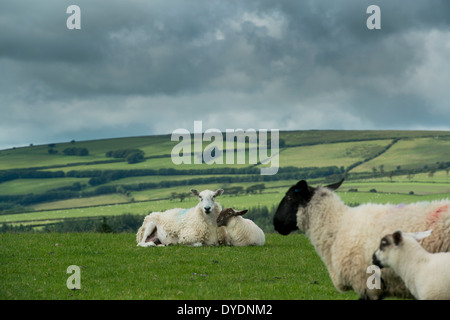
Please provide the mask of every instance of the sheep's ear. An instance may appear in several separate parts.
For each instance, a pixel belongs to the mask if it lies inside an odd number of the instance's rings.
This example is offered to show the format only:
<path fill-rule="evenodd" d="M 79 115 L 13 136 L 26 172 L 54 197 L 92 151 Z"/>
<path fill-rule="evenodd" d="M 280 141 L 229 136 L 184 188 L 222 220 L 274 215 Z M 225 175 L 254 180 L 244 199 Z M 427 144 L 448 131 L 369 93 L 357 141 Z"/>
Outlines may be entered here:
<path fill-rule="evenodd" d="M 306 181 L 304 180 L 300 180 L 294 187 L 294 192 L 297 193 L 305 193 L 303 192 L 308 191 L 308 185 Z"/>
<path fill-rule="evenodd" d="M 339 182 L 332 184 L 326 186 L 326 188 L 333 190 L 337 190 L 340 187 L 344 180 L 344 178 L 342 178 Z"/>
<path fill-rule="evenodd" d="M 223 189 L 219 189 L 215 191 L 215 196 L 221 196 L 219 195 L 223 194 L 224 190 Z"/>
<path fill-rule="evenodd" d="M 432 231 L 431 228 L 430 230 L 420 232 L 412 233 L 408 233 L 417 241 L 421 240 L 431 235 Z"/>
<path fill-rule="evenodd" d="M 196 196 L 199 196 L 199 194 L 198 190 L 194 189 L 191 189 L 191 193 Z"/>
<path fill-rule="evenodd" d="M 238 211 L 235 212 L 235 215 L 241 215 L 241 216 L 248 212 L 247 208 L 246 210 Z"/>
<path fill-rule="evenodd" d="M 402 231 L 398 230 L 399 231 L 394 232 L 392 235 L 394 242 L 395 245 L 397 246 L 401 243 L 403 239 L 402 235 Z"/>
<path fill-rule="evenodd" d="M 295 196 L 305 199 L 311 198 L 315 191 L 315 188 L 308 185 L 306 181 L 304 180 L 300 180 L 293 188 L 293 190 L 295 194 Z M 291 190 L 292 190 L 291 188 L 288 192 Z"/>

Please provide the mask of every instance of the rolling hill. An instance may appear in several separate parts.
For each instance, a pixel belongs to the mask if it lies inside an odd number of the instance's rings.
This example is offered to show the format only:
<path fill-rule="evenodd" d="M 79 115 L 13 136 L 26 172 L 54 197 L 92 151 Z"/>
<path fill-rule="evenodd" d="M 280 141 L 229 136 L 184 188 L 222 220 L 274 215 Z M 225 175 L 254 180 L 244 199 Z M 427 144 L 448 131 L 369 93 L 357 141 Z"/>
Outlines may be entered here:
<path fill-rule="evenodd" d="M 298 180 L 304 178 L 315 183 L 336 180 L 346 175 L 346 182 L 341 189 L 344 201 L 354 204 L 367 201 L 392 202 L 427 200 L 449 196 L 450 186 L 448 177 L 450 165 L 450 131 L 358 131 L 312 130 L 308 131 L 280 131 L 279 172 L 272 176 L 262 176 L 259 169 L 267 165 L 249 163 L 249 154 L 254 146 L 246 143 L 246 159 L 244 164 L 227 164 L 225 155 L 230 150 L 221 149 L 219 155 L 223 155 L 224 164 L 187 164 L 175 165 L 171 158 L 172 149 L 178 144 L 167 135 L 64 142 L 0 150 L 0 223 L 29 223 L 42 225 L 68 218 L 107 215 L 118 215 L 124 213 L 142 214 L 181 205 L 194 205 L 195 199 L 185 197 L 191 187 L 202 188 L 225 188 L 225 196 L 221 199 L 223 205 L 247 207 L 273 207 L 278 204 L 287 188 Z M 254 185 L 263 185 L 263 189 L 257 192 L 252 191 Z M 202 150 L 206 149 L 210 142 L 203 142 Z"/>

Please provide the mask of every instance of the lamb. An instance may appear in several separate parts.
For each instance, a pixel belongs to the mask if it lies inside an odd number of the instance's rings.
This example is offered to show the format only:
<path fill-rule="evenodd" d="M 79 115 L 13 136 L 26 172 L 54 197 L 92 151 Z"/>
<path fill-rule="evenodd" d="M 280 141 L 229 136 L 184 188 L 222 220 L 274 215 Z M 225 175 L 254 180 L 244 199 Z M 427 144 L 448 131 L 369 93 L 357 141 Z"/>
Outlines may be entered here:
<path fill-rule="evenodd" d="M 378 289 L 367 288 L 368 273 L 367 268 L 372 265 L 372 255 L 377 247 L 381 237 L 398 229 L 402 229 L 411 232 L 430 229 L 434 230 L 432 235 L 424 240 L 423 247 L 430 252 L 448 252 L 450 248 L 450 201 L 446 200 L 397 205 L 387 204 L 364 204 L 354 208 L 346 206 L 334 191 L 342 184 L 343 178 L 340 182 L 323 187 L 319 186 L 315 188 L 308 185 L 306 181 L 302 180 L 290 188 L 280 203 L 274 217 L 274 229 L 285 236 L 294 230 L 300 229 L 310 240 L 326 266 L 333 283 L 339 291 L 353 290 L 358 293 L 361 299 L 380 299 L 384 296 L 412 297 L 401 279 L 389 268 L 381 270 L 382 287 Z"/>
<path fill-rule="evenodd" d="M 199 193 L 196 189 L 191 189 L 192 194 L 198 197 L 200 202 L 195 207 L 188 209 L 177 208 L 168 210 L 164 212 L 154 212 L 145 217 L 143 224 L 139 229 L 136 236 L 137 245 L 144 247 L 160 245 L 177 244 L 182 244 L 194 246 L 209 245 L 217 245 L 224 242 L 225 232 L 222 228 L 217 228 L 216 219 L 222 208 L 219 203 L 215 202 L 216 197 L 223 193 L 223 189 L 219 189 L 214 192 L 209 190 L 205 190 Z"/>
<path fill-rule="evenodd" d="M 242 217 L 248 210 L 237 211 L 232 208 L 227 208 L 221 211 L 216 221 L 218 227 L 224 227 L 226 231 L 225 243 L 235 246 L 262 246 L 265 242 L 265 236 L 263 230 L 258 227 L 253 221 Z"/>
<path fill-rule="evenodd" d="M 380 245 L 373 255 L 373 263 L 381 268 L 386 267 L 392 268 L 402 279 L 407 287 L 417 300 L 450 300 L 450 253 L 429 253 L 417 242 L 427 237 L 431 234 L 431 229 L 425 232 L 411 233 L 403 233 L 400 229 L 391 234 L 387 235 L 381 239 Z"/>

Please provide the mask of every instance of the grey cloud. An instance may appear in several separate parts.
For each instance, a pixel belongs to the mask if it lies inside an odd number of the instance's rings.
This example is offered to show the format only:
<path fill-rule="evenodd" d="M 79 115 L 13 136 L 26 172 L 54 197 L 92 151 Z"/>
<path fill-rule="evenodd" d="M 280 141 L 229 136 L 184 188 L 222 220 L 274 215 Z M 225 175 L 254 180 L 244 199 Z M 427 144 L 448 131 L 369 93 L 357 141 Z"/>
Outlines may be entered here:
<path fill-rule="evenodd" d="M 25 137 L 35 137 L 44 142 L 62 137 L 99 137 L 164 133 L 202 119 L 211 127 L 225 128 L 270 126 L 285 129 L 335 128 L 341 129 L 384 128 L 402 129 L 425 128 L 449 128 L 450 118 L 444 104 L 450 96 L 441 84 L 450 81 L 448 55 L 450 4 L 445 0 L 416 1 L 382 0 L 376 1 L 382 10 L 382 30 L 370 31 L 365 27 L 367 7 L 374 1 L 339 0 L 293 1 L 192 1 L 184 0 L 162 1 L 76 1 L 82 11 L 82 29 L 75 31 L 65 29 L 67 1 L 7 1 L 2 6 L 0 17 L 0 67 L 3 72 L 0 82 L 0 124 L 6 137 L 12 123 L 19 124 L 24 133 L 0 139 L 0 147 L 29 142 Z"/>

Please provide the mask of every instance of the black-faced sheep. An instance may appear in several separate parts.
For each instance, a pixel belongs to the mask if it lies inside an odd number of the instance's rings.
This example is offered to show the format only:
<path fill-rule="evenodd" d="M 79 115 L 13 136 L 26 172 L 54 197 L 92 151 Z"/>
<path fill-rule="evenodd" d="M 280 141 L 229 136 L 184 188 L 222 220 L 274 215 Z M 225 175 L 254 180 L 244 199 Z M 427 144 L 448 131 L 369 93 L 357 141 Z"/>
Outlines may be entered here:
<path fill-rule="evenodd" d="M 199 193 L 196 189 L 191 190 L 193 195 L 198 196 L 199 202 L 195 207 L 188 209 L 177 208 L 168 210 L 164 212 L 154 212 L 145 217 L 143 224 L 139 229 L 137 233 L 136 238 L 138 245 L 143 247 L 159 245 L 178 244 L 182 244 L 194 246 L 209 245 L 217 245 L 223 243 L 225 234 L 224 230 L 217 228 L 216 220 L 222 208 L 219 203 L 215 202 L 216 197 L 222 194 L 223 190 L 219 189 L 214 192 L 209 190 L 205 190 Z"/>
<path fill-rule="evenodd" d="M 306 181 L 302 180 L 289 189 L 280 203 L 274 218 L 274 229 L 285 236 L 296 229 L 303 231 L 308 237 L 328 269 L 332 282 L 339 291 L 354 290 L 363 299 L 379 299 L 385 296 L 412 297 L 402 281 L 390 268 L 381 270 L 382 285 L 380 289 L 368 289 L 367 284 L 368 275 L 367 270 L 368 266 L 372 265 L 372 255 L 377 247 L 382 236 L 400 229 L 410 232 L 416 232 L 422 230 L 433 229 L 433 234 L 423 241 L 424 248 L 430 252 L 446 252 L 450 250 L 450 204 L 448 200 L 400 205 L 363 204 L 357 207 L 347 207 L 333 190 L 337 189 L 343 181 L 324 187 L 320 186 L 316 188 L 309 186 Z"/>

